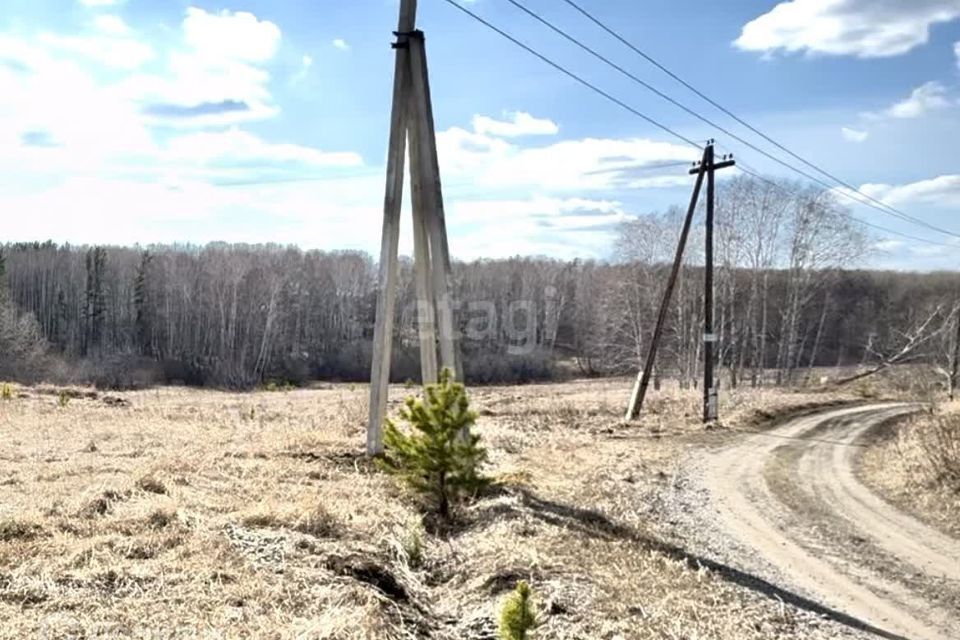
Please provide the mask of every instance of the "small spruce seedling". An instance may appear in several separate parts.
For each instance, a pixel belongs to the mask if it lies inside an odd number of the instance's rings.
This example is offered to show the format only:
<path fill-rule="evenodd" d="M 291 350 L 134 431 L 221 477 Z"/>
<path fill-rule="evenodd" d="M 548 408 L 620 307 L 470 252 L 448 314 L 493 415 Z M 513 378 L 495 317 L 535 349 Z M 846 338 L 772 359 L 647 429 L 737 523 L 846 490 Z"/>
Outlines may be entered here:
<path fill-rule="evenodd" d="M 397 476 L 412 490 L 424 498 L 429 507 L 444 519 L 449 519 L 453 506 L 474 495 L 490 482 L 478 471 L 487 458 L 487 451 L 479 445 L 479 436 L 469 432 L 478 415 L 469 408 L 469 401 L 463 385 L 454 381 L 449 369 L 443 369 L 438 383 L 425 386 L 424 398 L 408 397 L 399 414 L 400 420 L 408 426 L 404 431 L 392 420 L 387 419 L 384 434 L 385 453 L 378 463 L 384 470 Z"/>
<path fill-rule="evenodd" d="M 499 640 L 529 640 L 533 637 L 532 632 L 540 623 L 537 617 L 531 588 L 526 581 L 519 581 L 514 591 L 507 596 L 501 608 L 499 624 Z"/>

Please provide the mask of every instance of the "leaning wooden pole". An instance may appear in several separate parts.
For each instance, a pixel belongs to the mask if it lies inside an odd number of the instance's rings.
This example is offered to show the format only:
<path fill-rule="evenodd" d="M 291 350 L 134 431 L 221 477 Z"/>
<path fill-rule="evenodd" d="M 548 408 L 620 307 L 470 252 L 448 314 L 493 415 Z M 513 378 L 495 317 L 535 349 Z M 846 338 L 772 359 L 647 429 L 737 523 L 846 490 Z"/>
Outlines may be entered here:
<path fill-rule="evenodd" d="M 681 232 L 672 268 L 663 295 L 654 332 L 650 344 L 647 357 L 642 371 L 637 378 L 631 396 L 626 415 L 627 420 L 635 419 L 641 411 L 649 383 L 653 370 L 658 348 L 662 335 L 673 292 L 682 262 L 686 244 L 707 167 L 707 151 L 705 150 L 700 165 L 688 209 Z"/>
<path fill-rule="evenodd" d="M 403 188 L 409 97 L 409 50 L 401 43 L 397 43 L 391 119 L 386 174 L 386 187 L 378 279 L 378 291 L 372 355 L 367 451 L 370 456 L 383 452 L 382 431 L 386 408 L 390 370 L 395 306 L 400 216 Z M 409 33 L 415 28 L 417 0 L 401 0 L 397 33 Z"/>
<path fill-rule="evenodd" d="M 956 338 L 954 344 L 952 360 L 952 366 L 949 397 L 952 402 L 956 397 L 957 391 L 960 386 L 960 303 L 958 303 L 957 308 L 956 333 Z"/>

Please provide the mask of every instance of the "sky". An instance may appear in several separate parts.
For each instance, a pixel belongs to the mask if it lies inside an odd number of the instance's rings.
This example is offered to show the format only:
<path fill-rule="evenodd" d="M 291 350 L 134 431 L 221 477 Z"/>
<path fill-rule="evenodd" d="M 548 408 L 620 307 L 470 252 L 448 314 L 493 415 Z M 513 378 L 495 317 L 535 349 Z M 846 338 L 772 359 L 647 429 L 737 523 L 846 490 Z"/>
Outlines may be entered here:
<path fill-rule="evenodd" d="M 51 240 L 76 244 L 272 242 L 311 248 L 379 251 L 383 196 L 398 0 L 4 0 L 0 31 L 0 208 L 5 214 L 4 241 Z M 960 235 L 960 0 L 689 0 L 578 0 L 584 7 L 679 76 L 786 147 L 892 207 Z M 619 222 L 687 202 L 692 180 L 678 163 L 694 160 L 695 148 L 601 97 L 507 41 L 443 0 L 419 0 L 418 27 L 425 31 L 451 253 L 463 259 L 525 255 L 606 259 Z M 721 152 L 732 152 L 746 167 L 772 176 L 799 177 L 592 59 L 505 0 L 456 0 L 638 111 L 696 142 L 716 137 Z M 797 163 L 737 124 L 586 20 L 563 0 L 518 0 L 646 82 L 771 153 Z M 960 269 L 960 239 L 848 202 L 854 216 L 938 245 L 873 230 L 870 266 L 897 269 Z M 409 213 L 404 212 L 401 253 L 411 253 Z"/>

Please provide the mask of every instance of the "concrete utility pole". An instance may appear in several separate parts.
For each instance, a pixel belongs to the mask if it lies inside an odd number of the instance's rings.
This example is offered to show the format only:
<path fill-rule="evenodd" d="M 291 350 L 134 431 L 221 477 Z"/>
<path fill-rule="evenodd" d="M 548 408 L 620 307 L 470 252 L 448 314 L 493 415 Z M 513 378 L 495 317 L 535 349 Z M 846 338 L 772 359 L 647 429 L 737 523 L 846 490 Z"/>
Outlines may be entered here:
<path fill-rule="evenodd" d="M 705 292 L 704 365 L 704 423 L 717 419 L 717 394 L 714 382 L 714 344 L 717 338 L 713 332 L 714 296 L 713 269 L 713 238 L 715 193 L 714 188 L 714 171 L 735 165 L 733 157 L 724 156 L 720 162 L 715 162 L 714 141 L 710 140 L 703 153 L 702 159 L 689 173 L 697 176 L 678 244 L 674 260 L 661 303 L 654 331 L 643 370 L 637 377 L 627 410 L 626 419 L 633 420 L 640 414 L 654 366 L 673 292 L 682 262 L 685 247 L 705 175 L 707 179 Z"/>
<path fill-rule="evenodd" d="M 386 188 L 378 280 L 378 293 L 374 333 L 367 443 L 367 454 L 376 455 L 383 451 L 382 428 L 386 412 L 396 298 L 399 231 L 407 140 L 410 148 L 411 197 L 413 212 L 414 252 L 422 378 L 425 384 L 436 382 L 439 368 L 450 368 L 458 379 L 462 379 L 459 343 L 454 330 L 453 305 L 451 297 L 451 272 L 431 98 L 423 33 L 416 29 L 417 0 L 401 0 L 396 43 L 392 45 L 396 53 L 392 111 L 386 175 Z"/>

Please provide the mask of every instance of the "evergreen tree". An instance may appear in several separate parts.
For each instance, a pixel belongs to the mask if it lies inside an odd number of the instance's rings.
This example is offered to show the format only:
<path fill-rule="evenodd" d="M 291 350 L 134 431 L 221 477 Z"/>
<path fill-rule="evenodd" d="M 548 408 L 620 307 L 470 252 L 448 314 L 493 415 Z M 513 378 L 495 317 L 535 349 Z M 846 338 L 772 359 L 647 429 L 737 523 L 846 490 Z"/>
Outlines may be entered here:
<path fill-rule="evenodd" d="M 86 265 L 85 338 L 83 346 L 83 355 L 89 355 L 91 351 L 96 350 L 98 355 L 102 346 L 103 330 L 106 308 L 106 302 L 103 289 L 106 258 L 106 250 L 102 247 L 93 247 L 87 251 L 85 263 Z"/>
<path fill-rule="evenodd" d="M 409 435 L 401 430 L 394 421 L 387 419 L 384 437 L 385 449 L 384 457 L 379 461 L 382 468 L 400 477 L 412 490 L 421 495 L 442 518 L 448 519 L 453 506 L 486 486 L 489 480 L 479 474 L 479 467 L 486 461 L 487 453 L 479 444 L 479 436 L 469 432 L 478 415 L 469 408 L 469 401 L 463 385 L 453 381 L 450 370 L 446 369 L 441 373 L 439 383 L 425 386 L 425 398 L 408 397 L 399 415 L 402 421 L 408 424 Z"/>
<path fill-rule="evenodd" d="M 50 338 L 51 341 L 60 352 L 65 352 L 68 345 L 68 335 L 70 320 L 70 316 L 65 294 L 63 289 L 58 289 L 56 297 L 56 304 Z"/>
<path fill-rule="evenodd" d="M 6 259 L 2 251 L 0 251 L 0 303 L 4 302 L 7 298 L 7 291 L 8 289 L 6 273 Z"/>
<path fill-rule="evenodd" d="M 134 286 L 135 330 L 137 345 L 141 355 L 153 356 L 152 339 L 152 327 L 149 312 L 149 300 L 147 279 L 152 257 L 148 251 L 144 251 L 136 272 Z"/>
<path fill-rule="evenodd" d="M 503 604 L 501 611 L 499 625 L 499 640 L 529 640 L 532 632 L 539 624 L 530 586 L 526 581 L 519 581 L 514 591 L 508 595 Z"/>

